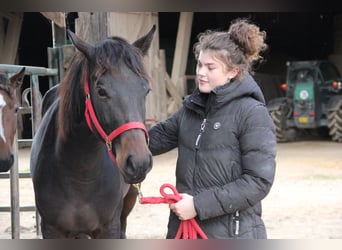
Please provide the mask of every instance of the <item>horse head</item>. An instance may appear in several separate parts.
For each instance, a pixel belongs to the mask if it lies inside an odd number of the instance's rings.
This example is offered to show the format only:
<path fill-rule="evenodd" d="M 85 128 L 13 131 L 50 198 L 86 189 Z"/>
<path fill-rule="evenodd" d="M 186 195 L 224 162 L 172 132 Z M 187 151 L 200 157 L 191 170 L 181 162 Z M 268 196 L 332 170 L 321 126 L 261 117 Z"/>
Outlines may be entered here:
<path fill-rule="evenodd" d="M 13 164 L 14 160 L 13 151 L 13 147 L 14 137 L 16 132 L 17 126 L 17 114 L 19 107 L 19 103 L 20 87 L 21 87 L 25 72 L 25 68 L 22 68 L 20 71 L 9 78 L 4 74 L 0 74 L 0 172 L 5 172 L 9 170 Z"/>
<path fill-rule="evenodd" d="M 89 44 L 70 31 L 68 33 L 75 47 L 83 54 L 86 61 L 84 65 L 86 70 L 83 73 L 83 85 L 85 100 L 85 118 L 91 130 L 103 140 L 113 160 L 117 164 L 126 183 L 138 183 L 145 179 L 146 175 L 152 168 L 152 156 L 148 146 L 148 135 L 145 126 L 146 102 L 145 104 L 146 97 L 150 90 L 149 78 L 144 67 L 143 57 L 146 56 L 151 44 L 155 30 L 155 25 L 147 34 L 131 44 L 124 39 L 119 37 L 111 37 L 95 44 L 94 46 Z"/>

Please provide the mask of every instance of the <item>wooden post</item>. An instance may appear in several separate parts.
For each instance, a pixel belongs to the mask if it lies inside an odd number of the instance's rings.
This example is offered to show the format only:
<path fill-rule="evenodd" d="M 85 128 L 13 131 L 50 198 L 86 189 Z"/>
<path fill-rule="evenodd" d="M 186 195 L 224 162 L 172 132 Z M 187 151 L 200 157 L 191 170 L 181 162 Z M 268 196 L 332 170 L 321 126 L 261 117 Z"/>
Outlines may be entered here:
<path fill-rule="evenodd" d="M 11 235 L 12 239 L 19 239 L 20 237 L 20 211 L 19 190 L 19 171 L 18 162 L 18 158 L 19 157 L 14 157 L 14 161 L 13 165 L 10 170 L 10 182 L 11 204 L 11 227 L 12 231 Z M 16 132 L 13 145 L 13 154 L 16 156 L 18 155 L 18 147 L 17 136 L 17 132 Z"/>
<path fill-rule="evenodd" d="M 179 93 L 178 90 L 175 85 L 170 78 L 166 70 L 165 50 L 160 50 L 159 56 L 160 60 L 160 72 L 162 75 L 161 80 L 162 78 L 162 83 L 159 83 L 165 85 L 163 88 L 163 91 L 168 94 L 168 100 L 167 102 L 163 101 L 166 106 L 166 110 L 165 115 L 161 118 L 163 119 L 177 111 L 180 106 L 181 106 L 182 102 L 182 97 Z"/>
<path fill-rule="evenodd" d="M 53 87 L 54 83 L 58 83 L 63 76 L 64 75 L 62 46 L 66 45 L 66 16 L 64 12 L 41 12 L 42 15 L 51 21 L 52 35 L 52 47 L 47 47 L 48 57 L 48 68 L 57 68 L 59 73 L 58 76 L 53 77 L 54 79 L 50 78 L 49 88 Z"/>
<path fill-rule="evenodd" d="M 39 76 L 37 75 L 31 75 L 30 78 L 31 97 L 32 113 L 32 125 L 33 123 L 32 130 L 32 136 L 34 136 L 40 124 L 41 120 L 41 109 L 42 99 L 39 88 Z"/>
<path fill-rule="evenodd" d="M 172 82 L 176 85 L 179 92 L 183 97 L 186 93 L 186 86 L 184 86 L 184 77 L 186 70 L 189 48 L 191 33 L 193 16 L 193 12 L 181 12 L 179 22 L 177 36 L 176 44 L 173 63 L 171 77 Z"/>

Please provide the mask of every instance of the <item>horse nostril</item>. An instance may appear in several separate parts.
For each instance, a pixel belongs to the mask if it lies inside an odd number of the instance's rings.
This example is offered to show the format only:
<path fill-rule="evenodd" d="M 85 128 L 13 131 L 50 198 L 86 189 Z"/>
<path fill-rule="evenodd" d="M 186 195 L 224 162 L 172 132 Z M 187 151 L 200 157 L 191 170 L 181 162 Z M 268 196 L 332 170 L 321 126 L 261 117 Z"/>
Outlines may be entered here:
<path fill-rule="evenodd" d="M 131 156 L 130 154 L 126 159 L 126 166 L 125 164 L 126 171 L 129 175 L 133 175 L 135 171 L 135 167 L 136 169 L 135 164 L 133 158 L 132 154 Z"/>
<path fill-rule="evenodd" d="M 14 162 L 14 156 L 12 153 L 9 158 L 9 165 L 12 166 Z"/>
<path fill-rule="evenodd" d="M 149 155 L 142 161 L 138 159 L 133 155 L 129 155 L 126 159 L 126 164 L 125 169 L 126 167 L 126 173 L 132 176 L 134 176 L 134 178 L 140 177 L 143 175 L 144 175 L 151 170 L 152 166 L 153 159 L 151 154 L 147 154 Z"/>

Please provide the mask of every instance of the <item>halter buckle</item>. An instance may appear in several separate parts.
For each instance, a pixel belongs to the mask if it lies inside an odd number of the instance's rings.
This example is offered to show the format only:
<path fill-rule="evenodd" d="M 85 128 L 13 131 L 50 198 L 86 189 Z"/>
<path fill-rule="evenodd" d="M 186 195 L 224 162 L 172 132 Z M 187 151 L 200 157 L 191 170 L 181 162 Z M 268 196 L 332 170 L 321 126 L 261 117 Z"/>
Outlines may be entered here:
<path fill-rule="evenodd" d="M 138 184 L 132 184 L 134 188 L 135 187 L 137 189 L 138 193 L 138 199 L 139 203 L 141 203 L 141 199 L 143 196 L 141 189 L 141 183 L 136 183 Z"/>
<path fill-rule="evenodd" d="M 106 139 L 105 143 L 108 151 L 110 152 L 112 149 L 112 142 L 110 140 Z"/>

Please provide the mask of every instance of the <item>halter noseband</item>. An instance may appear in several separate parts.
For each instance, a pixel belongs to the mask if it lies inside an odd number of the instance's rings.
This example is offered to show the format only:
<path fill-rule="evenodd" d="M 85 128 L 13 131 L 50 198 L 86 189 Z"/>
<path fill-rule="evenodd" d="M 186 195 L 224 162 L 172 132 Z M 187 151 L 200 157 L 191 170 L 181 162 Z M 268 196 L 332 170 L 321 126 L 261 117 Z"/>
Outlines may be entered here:
<path fill-rule="evenodd" d="M 88 126 L 91 131 L 93 131 L 92 123 L 94 125 L 97 131 L 100 135 L 104 141 L 107 147 L 108 152 L 112 160 L 117 165 L 117 161 L 112 151 L 112 143 L 115 139 L 117 137 L 121 134 L 128 130 L 135 129 L 140 129 L 144 131 L 148 143 L 149 139 L 149 135 L 143 122 L 129 122 L 124 124 L 120 126 L 114 130 L 108 135 L 107 135 L 101 126 L 97 118 L 91 101 L 90 94 L 89 85 L 88 81 L 87 76 L 85 76 L 85 80 L 84 89 L 86 98 L 85 101 L 85 118 Z"/>

